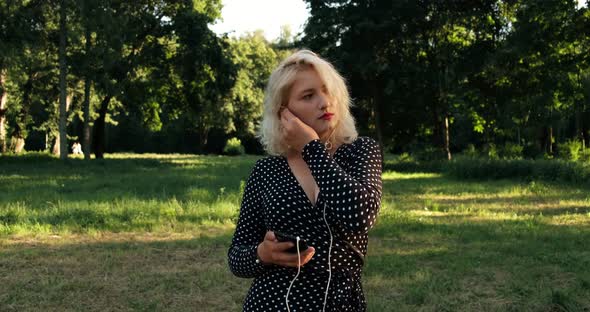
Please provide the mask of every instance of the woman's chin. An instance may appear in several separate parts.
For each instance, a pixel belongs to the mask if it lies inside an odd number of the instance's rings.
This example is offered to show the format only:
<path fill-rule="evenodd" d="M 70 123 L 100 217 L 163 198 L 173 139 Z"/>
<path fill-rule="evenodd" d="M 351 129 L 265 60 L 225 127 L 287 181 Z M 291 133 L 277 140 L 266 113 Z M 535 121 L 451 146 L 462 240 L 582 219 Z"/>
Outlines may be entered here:
<path fill-rule="evenodd" d="M 331 134 L 332 134 L 334 127 L 335 126 L 330 124 L 324 126 L 319 129 L 316 129 L 316 132 L 320 138 L 321 140 L 327 139 L 327 137 Z M 318 131 L 319 130 L 321 131 Z"/>

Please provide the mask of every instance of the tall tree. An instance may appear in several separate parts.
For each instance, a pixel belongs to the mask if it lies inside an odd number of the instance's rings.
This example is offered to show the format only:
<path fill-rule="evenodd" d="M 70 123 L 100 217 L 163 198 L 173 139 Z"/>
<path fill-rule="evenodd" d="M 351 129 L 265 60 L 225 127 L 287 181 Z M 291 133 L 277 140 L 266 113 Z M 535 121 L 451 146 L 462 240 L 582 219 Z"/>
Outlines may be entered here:
<path fill-rule="evenodd" d="M 67 116 L 66 99 L 67 95 L 66 82 L 67 69 L 66 64 L 66 45 L 67 39 L 66 16 L 66 0 L 61 0 L 60 5 L 60 24 L 59 57 L 60 87 L 59 123 L 59 140 L 60 144 L 59 150 L 60 159 L 64 160 L 68 158 L 67 124 Z"/>
<path fill-rule="evenodd" d="M 208 142 L 209 133 L 212 129 L 219 128 L 226 130 L 231 129 L 231 108 L 225 98 L 234 84 L 236 70 L 235 66 L 229 57 L 229 45 L 227 41 L 221 40 L 206 26 L 216 18 L 202 14 L 197 11 L 183 10 L 173 17 L 172 23 L 179 45 L 176 54 L 172 57 L 171 80 L 175 106 L 173 110 L 185 112 L 195 125 L 194 129 L 197 135 L 197 151 L 204 152 Z"/>
<path fill-rule="evenodd" d="M 232 61 L 236 64 L 239 69 L 237 74 L 235 83 L 227 96 L 225 105 L 227 106 L 231 122 L 228 129 L 242 139 L 254 137 L 258 126 L 256 122 L 261 118 L 264 95 L 264 89 L 268 79 L 273 69 L 278 63 L 280 56 L 266 40 L 261 32 L 253 32 L 236 39 L 230 39 L 230 46 Z M 288 46 L 288 35 L 281 40 L 280 44 Z"/>

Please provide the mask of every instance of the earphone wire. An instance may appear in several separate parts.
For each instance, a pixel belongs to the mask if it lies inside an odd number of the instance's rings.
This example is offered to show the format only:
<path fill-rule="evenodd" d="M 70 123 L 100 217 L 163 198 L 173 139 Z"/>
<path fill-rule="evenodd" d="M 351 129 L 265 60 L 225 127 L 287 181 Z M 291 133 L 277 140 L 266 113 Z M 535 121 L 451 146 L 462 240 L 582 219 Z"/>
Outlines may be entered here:
<path fill-rule="evenodd" d="M 331 251 L 333 243 L 333 237 L 331 229 L 327 221 L 326 216 L 326 212 L 327 204 L 324 202 L 323 216 L 330 235 L 330 242 L 328 252 L 328 280 L 326 288 L 323 307 L 322 311 L 325 312 L 331 279 L 332 272 L 331 267 Z M 289 304 L 289 300 L 288 300 L 291 289 L 294 283 L 297 279 L 300 273 L 301 267 L 301 256 L 299 246 L 299 242 L 300 238 L 298 235 L 296 238 L 297 243 L 296 244 L 298 259 L 298 264 L 297 273 L 291 282 L 287 291 L 285 299 L 286 306 L 288 312 L 290 312 Z"/>
<path fill-rule="evenodd" d="M 297 273 L 296 275 L 291 282 L 289 287 L 285 298 L 286 302 L 287 311 L 290 312 L 289 303 L 288 298 L 292 287 L 294 283 L 297 279 L 300 273 L 301 263 L 301 257 L 300 253 L 299 244 L 300 237 L 298 235 L 296 238 L 297 243 L 296 244 L 297 253 L 298 257 L 298 262 Z"/>
<path fill-rule="evenodd" d="M 332 274 L 331 265 L 331 251 L 333 242 L 333 238 L 331 230 L 326 218 L 326 209 L 327 205 L 324 201 L 324 208 L 323 212 L 324 220 L 328 229 L 330 236 L 330 243 L 328 253 L 328 281 L 327 283 L 325 295 L 323 309 L 322 311 L 325 312 L 328 295 L 331 279 L 331 272 Z"/>
<path fill-rule="evenodd" d="M 328 150 L 329 152 L 332 148 L 333 147 L 332 142 L 331 140 L 332 136 L 336 130 L 338 125 L 338 122 L 335 127 L 332 130 L 326 141 L 327 142 L 323 142 L 325 147 L 326 147 L 327 152 Z"/>

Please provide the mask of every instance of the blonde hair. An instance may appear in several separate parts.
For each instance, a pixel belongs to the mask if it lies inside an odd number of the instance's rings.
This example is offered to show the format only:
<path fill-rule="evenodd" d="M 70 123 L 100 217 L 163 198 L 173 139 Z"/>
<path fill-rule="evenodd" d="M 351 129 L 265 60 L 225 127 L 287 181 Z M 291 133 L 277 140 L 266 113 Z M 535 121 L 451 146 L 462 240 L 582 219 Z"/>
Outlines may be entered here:
<path fill-rule="evenodd" d="M 283 60 L 270 76 L 265 92 L 262 122 L 258 136 L 267 153 L 271 155 L 286 155 L 288 148 L 282 139 L 281 123 L 279 116 L 280 108 L 288 106 L 289 94 L 297 73 L 302 70 L 312 68 L 317 72 L 320 78 L 324 83 L 333 101 L 335 114 L 339 119 L 329 139 L 332 143 L 351 143 L 358 135 L 355 125 L 355 121 L 350 112 L 351 102 L 348 90 L 344 79 L 330 63 L 308 50 L 299 50 Z"/>

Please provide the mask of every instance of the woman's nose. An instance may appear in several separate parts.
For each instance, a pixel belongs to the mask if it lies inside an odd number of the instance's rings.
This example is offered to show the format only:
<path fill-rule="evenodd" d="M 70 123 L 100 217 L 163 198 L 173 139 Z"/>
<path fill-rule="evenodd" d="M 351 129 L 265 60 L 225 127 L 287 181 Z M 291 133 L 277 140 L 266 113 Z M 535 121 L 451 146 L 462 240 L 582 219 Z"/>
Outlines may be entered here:
<path fill-rule="evenodd" d="M 319 96 L 320 100 L 319 101 L 320 109 L 323 110 L 329 106 L 330 104 L 330 99 L 328 95 L 326 94 L 322 94 Z"/>

